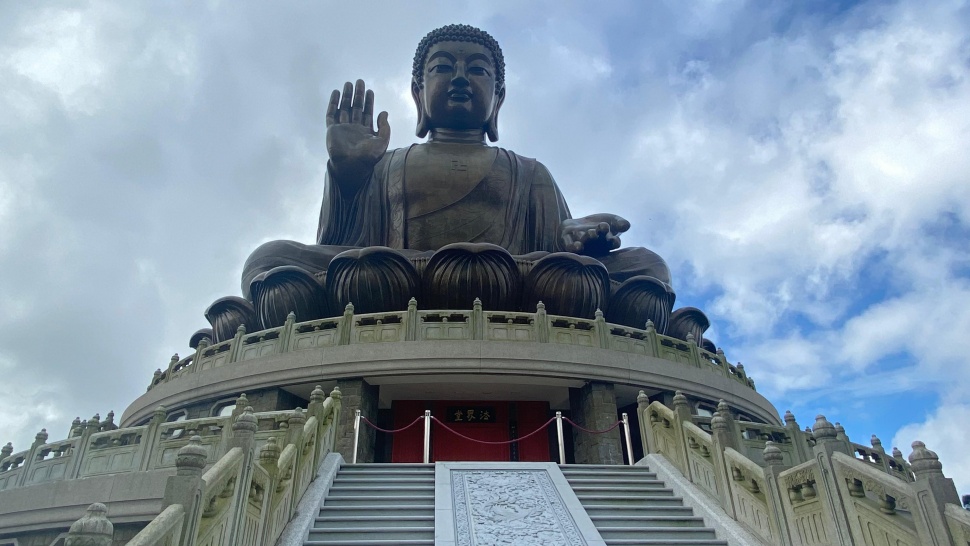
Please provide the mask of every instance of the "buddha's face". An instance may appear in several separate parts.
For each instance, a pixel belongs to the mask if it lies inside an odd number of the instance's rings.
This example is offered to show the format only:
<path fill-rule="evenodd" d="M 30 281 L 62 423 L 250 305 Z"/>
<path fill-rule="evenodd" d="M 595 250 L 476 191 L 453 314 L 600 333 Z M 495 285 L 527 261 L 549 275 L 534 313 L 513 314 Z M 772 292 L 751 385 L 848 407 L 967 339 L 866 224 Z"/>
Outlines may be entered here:
<path fill-rule="evenodd" d="M 486 124 L 500 105 L 502 94 L 496 92 L 496 78 L 494 64 L 491 53 L 485 46 L 476 43 L 447 41 L 436 44 L 429 49 L 423 73 L 424 86 L 420 89 L 414 88 L 415 98 L 419 108 L 423 108 L 429 128 L 461 130 L 485 129 Z"/>

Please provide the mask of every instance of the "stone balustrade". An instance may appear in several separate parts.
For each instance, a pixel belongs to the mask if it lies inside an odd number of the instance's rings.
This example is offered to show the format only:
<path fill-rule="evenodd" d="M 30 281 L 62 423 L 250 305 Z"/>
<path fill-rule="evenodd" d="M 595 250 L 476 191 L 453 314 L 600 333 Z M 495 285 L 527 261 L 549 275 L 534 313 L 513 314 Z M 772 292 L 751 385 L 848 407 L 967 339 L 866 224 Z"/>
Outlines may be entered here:
<path fill-rule="evenodd" d="M 920 442 L 915 442 L 908 463 L 897 448 L 888 456 L 877 437 L 873 436 L 870 447 L 850 442 L 843 429 L 818 415 L 814 427 L 802 432 L 792 414 L 786 413 L 784 427 L 740 421 L 724 401 L 710 420 L 692 415 L 687 397 L 677 392 L 672 409 L 640 393 L 638 410 L 644 453 L 659 455 L 708 496 L 747 531 L 767 545 L 917 544 L 955 546 L 970 543 L 970 513 L 960 507 L 954 483 L 943 475 L 939 459 Z"/>
<path fill-rule="evenodd" d="M 313 390 L 308 410 L 280 411 L 253 413 L 244 394 L 238 398 L 232 415 L 165 423 L 166 410 L 159 408 L 148 425 L 100 431 L 97 418 L 72 426 L 73 437 L 48 444 L 46 431 L 41 432 L 29 450 L 15 454 L 8 449 L 0 461 L 0 522 L 7 528 L 15 528 L 20 512 L 29 513 L 32 508 L 19 500 L 32 498 L 30 490 L 71 480 L 78 491 L 91 480 L 77 480 L 111 473 L 114 480 L 124 475 L 147 476 L 163 472 L 168 481 L 163 488 L 142 494 L 160 500 L 161 512 L 128 543 L 139 545 L 236 545 L 261 546 L 275 543 L 325 456 L 333 450 L 341 402 L 338 388 L 327 397 L 319 387 Z M 124 507 L 110 492 L 87 492 L 104 495 L 104 504 L 116 511 Z"/>
<path fill-rule="evenodd" d="M 606 322 L 601 311 L 591 320 L 547 314 L 541 301 L 535 313 L 484 311 L 478 299 L 470 311 L 436 310 L 418 311 L 416 300 L 411 299 L 407 311 L 382 313 L 354 314 L 353 304 L 347 304 L 343 316 L 297 323 L 292 312 L 282 327 L 250 333 L 241 325 L 232 339 L 210 346 L 204 339 L 197 347 L 195 353 L 184 358 L 174 356 L 165 370 L 157 369 L 149 388 L 200 371 L 277 354 L 341 345 L 418 341 L 461 340 L 479 340 L 509 342 L 531 342 L 594 347 L 654 357 L 712 371 L 754 389 L 754 381 L 747 376 L 742 364 L 731 365 L 720 350 L 715 353 L 700 348 L 689 334 L 687 341 L 658 334 L 650 321 L 642 330 Z"/>

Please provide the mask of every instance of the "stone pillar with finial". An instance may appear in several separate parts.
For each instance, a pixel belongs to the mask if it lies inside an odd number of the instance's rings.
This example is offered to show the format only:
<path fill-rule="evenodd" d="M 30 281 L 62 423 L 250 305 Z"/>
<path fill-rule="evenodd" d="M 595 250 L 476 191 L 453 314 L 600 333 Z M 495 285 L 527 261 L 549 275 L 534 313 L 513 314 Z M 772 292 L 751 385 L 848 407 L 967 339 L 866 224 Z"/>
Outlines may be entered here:
<path fill-rule="evenodd" d="M 730 470 L 725 455 L 725 449 L 729 447 L 737 450 L 737 436 L 729 428 L 729 424 L 720 409 L 713 414 L 711 421 L 712 455 L 712 461 L 718 486 L 719 500 L 721 506 L 732 518 L 736 519 L 736 513 L 733 501 L 731 497 L 729 481 L 730 477 Z"/>
<path fill-rule="evenodd" d="M 642 389 L 640 390 L 637 397 L 637 414 L 642 446 L 644 455 L 650 454 L 655 452 L 655 448 L 656 442 L 652 435 L 652 431 L 650 423 L 648 409 L 650 402 L 649 398 Z"/>
<path fill-rule="evenodd" d="M 783 494 L 787 495 L 787 491 L 783 490 L 778 479 L 779 474 L 791 467 L 784 464 L 784 456 L 781 450 L 775 442 L 768 440 L 763 451 L 763 458 L 765 465 L 764 473 L 766 485 L 765 489 L 766 499 L 769 509 L 771 531 L 779 546 L 792 546 L 794 542 L 790 534 L 790 527 L 782 499 Z M 792 414 L 787 411 L 786 418 L 787 423 L 787 416 Z M 795 431 L 800 432 L 794 424 Z"/>
<path fill-rule="evenodd" d="M 136 456 L 139 460 L 139 469 L 143 471 L 150 469 L 152 458 L 152 454 L 159 444 L 161 440 L 160 435 L 160 427 L 166 422 L 167 416 L 167 407 L 160 405 L 155 408 L 142 438 L 140 450 Z"/>
<path fill-rule="evenodd" d="M 345 307 L 343 315 L 338 327 L 338 345 L 350 345 L 352 337 L 352 332 L 354 328 L 354 307 L 352 302 L 349 302 Z"/>
<path fill-rule="evenodd" d="M 923 544 L 953 544 L 944 512 L 947 503 L 960 506 L 960 500 L 953 480 L 944 476 L 941 463 L 937 454 L 927 448 L 923 442 L 915 440 L 912 444 L 912 452 L 909 456 L 910 466 L 915 478 L 912 485 L 915 502 L 919 505 L 912 510 L 924 517 L 916 518 L 917 532 Z"/>
<path fill-rule="evenodd" d="M 107 517 L 107 507 L 101 503 L 93 503 L 87 509 L 85 515 L 71 525 L 67 536 L 64 541 L 64 546 L 112 546 L 114 527 Z"/>
<path fill-rule="evenodd" d="M 792 463 L 796 465 L 806 462 L 812 459 L 812 450 L 811 445 L 806 434 L 802 431 L 793 414 L 790 410 L 786 410 L 784 417 L 785 426 L 794 448 L 795 461 Z"/>
<path fill-rule="evenodd" d="M 208 453 L 199 436 L 192 436 L 187 444 L 176 453 L 176 475 L 168 477 L 163 498 L 163 509 L 176 504 L 182 506 L 186 515 L 185 523 L 182 528 L 182 535 L 180 544 L 194 544 L 192 538 L 196 535 L 200 512 L 203 508 L 200 504 L 203 471 L 206 465 Z"/>
<path fill-rule="evenodd" d="M 244 485 L 236 487 L 234 491 L 235 497 L 232 505 L 235 512 L 232 516 L 232 521 L 239 522 L 245 521 L 245 513 L 249 503 L 250 487 L 254 462 L 256 457 L 255 448 L 255 434 L 258 428 L 258 421 L 253 412 L 253 407 L 246 406 L 238 416 L 232 417 L 231 435 L 228 441 L 228 449 L 232 449 L 237 447 L 241 449 L 243 457 L 238 483 Z M 239 534 L 243 529 L 242 525 L 234 525 L 230 531 L 229 544 L 236 544 L 243 541 Z"/>
<path fill-rule="evenodd" d="M 679 452 L 679 458 L 683 463 L 681 470 L 685 477 L 690 481 L 694 480 L 691 470 L 688 457 L 686 437 L 683 428 L 683 423 L 693 421 L 689 400 L 684 393 L 678 390 L 673 397 L 673 410 L 675 417 L 675 421 L 672 426 L 674 434 L 677 439 L 677 444 Z"/>
<path fill-rule="evenodd" d="M 830 520 L 829 528 L 833 529 L 837 544 L 854 544 L 851 533 L 848 515 L 845 509 L 845 504 L 851 500 L 843 497 L 844 488 L 835 473 L 832 461 L 832 455 L 837 452 L 852 456 L 852 449 L 850 444 L 839 439 L 835 426 L 822 415 L 817 415 L 812 431 L 815 441 L 813 449 L 814 456 L 817 466 L 815 471 L 817 492 L 823 496 L 824 506 L 828 507 L 827 516 Z"/>
<path fill-rule="evenodd" d="M 31 472 L 31 468 L 38 457 L 39 451 L 39 447 L 47 443 L 47 440 L 49 436 L 45 427 L 37 433 L 24 461 L 24 467 L 17 479 L 17 487 L 24 486 Z"/>

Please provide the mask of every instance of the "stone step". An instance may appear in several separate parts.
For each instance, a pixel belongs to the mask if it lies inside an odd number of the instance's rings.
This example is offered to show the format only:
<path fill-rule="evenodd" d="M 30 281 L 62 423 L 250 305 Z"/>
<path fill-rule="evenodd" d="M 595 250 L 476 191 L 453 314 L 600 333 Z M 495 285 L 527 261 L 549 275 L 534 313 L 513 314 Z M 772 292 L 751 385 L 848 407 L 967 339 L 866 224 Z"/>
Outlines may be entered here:
<path fill-rule="evenodd" d="M 608 470 L 568 469 L 564 467 L 560 467 L 564 476 L 568 479 L 575 477 L 585 477 L 610 480 L 613 479 L 620 479 L 624 480 L 631 479 L 637 479 L 641 477 L 648 479 L 657 479 L 656 473 L 647 471 L 633 470 L 616 471 Z"/>
<path fill-rule="evenodd" d="M 580 464 L 560 465 L 561 470 L 564 474 L 577 471 L 600 472 L 616 472 L 637 473 L 650 472 L 649 467 L 645 466 L 615 465 L 600 465 Z"/>
<path fill-rule="evenodd" d="M 333 515 L 321 513 L 315 520 L 314 529 L 336 529 L 349 527 L 362 528 L 369 528 L 395 526 L 400 527 L 425 527 L 434 525 L 434 515 L 402 515 L 398 514 L 370 515 L 377 512 L 370 508 L 367 515 L 349 515 L 345 514 Z"/>
<path fill-rule="evenodd" d="M 430 484 L 434 483 L 434 473 L 425 474 L 413 473 L 378 473 L 362 472 L 364 473 L 344 474 L 338 475 L 334 480 L 333 484 L 360 484 L 364 485 L 378 483 L 413 483 Z"/>
<path fill-rule="evenodd" d="M 338 484 L 336 482 L 331 486 L 329 494 L 337 496 L 380 496 L 389 495 L 394 496 L 434 494 L 434 483 L 421 484 L 401 483 L 393 482 L 377 485 Z"/>
<path fill-rule="evenodd" d="M 671 489 L 665 487 L 665 485 L 661 480 L 654 483 L 619 483 L 613 484 L 591 483 L 574 483 L 570 481 L 573 490 L 577 492 L 584 492 L 593 493 L 597 492 L 610 493 L 614 493 L 622 495 L 627 495 L 634 492 L 659 495 L 665 494 L 669 491 L 672 493 Z"/>
<path fill-rule="evenodd" d="M 303 543 L 303 546 L 387 546 L 391 544 L 403 546 L 411 545 L 418 546 L 434 546 L 434 538 L 420 538 L 418 539 L 394 540 L 389 542 L 384 539 L 372 540 L 374 539 L 360 539 L 308 540 Z"/>
<path fill-rule="evenodd" d="M 358 471 L 369 472 L 392 472 L 396 473 L 413 472 L 434 472 L 434 464 L 410 463 L 368 463 L 366 464 L 345 464 L 341 466 L 340 472 L 354 472 Z"/>
<path fill-rule="evenodd" d="M 635 528 L 654 527 L 704 527 L 703 518 L 691 515 L 641 515 L 648 510 L 636 509 L 627 514 L 621 515 L 610 513 L 610 509 L 604 507 L 602 515 L 591 514 L 587 512 L 596 527 L 631 527 Z M 685 507 L 685 513 L 691 513 L 690 509 Z"/>
<path fill-rule="evenodd" d="M 569 483 L 578 485 L 587 484 L 615 484 L 619 485 L 626 484 L 663 484 L 663 481 L 648 475 L 638 475 L 611 477 L 606 478 L 587 474 L 578 474 L 574 475 L 569 475 L 565 476 Z"/>
<path fill-rule="evenodd" d="M 644 507 L 646 506 L 619 506 L 615 504 L 608 503 L 584 504 L 584 507 L 591 519 L 595 516 L 637 517 L 641 516 L 646 517 L 693 517 L 693 512 L 691 508 L 678 504 L 672 504 Z"/>
<path fill-rule="evenodd" d="M 425 516 L 433 513 L 433 504 L 419 505 L 388 505 L 379 503 L 365 506 L 341 506 L 325 505 L 320 509 L 319 517 L 341 517 L 348 518 L 380 515 L 392 518 L 403 518 L 417 516 Z"/>
<path fill-rule="evenodd" d="M 672 497 L 674 494 L 672 489 L 668 488 L 657 488 L 631 489 L 615 490 L 608 487 L 583 486 L 581 487 L 572 487 L 577 496 L 581 498 L 588 498 L 629 499 L 649 498 Z"/>
<path fill-rule="evenodd" d="M 717 540 L 697 539 L 689 538 L 685 539 L 665 538 L 652 539 L 650 538 L 615 538 L 606 542 L 610 546 L 620 546 L 624 545 L 635 546 L 728 546 L 727 540 Z"/>
<path fill-rule="evenodd" d="M 421 527 L 413 527 L 393 526 L 361 528 L 352 526 L 340 528 L 318 529 L 314 528 L 309 531 L 309 541 L 322 541 L 327 544 L 336 541 L 361 540 L 383 540 L 385 544 L 397 544 L 401 540 L 419 540 L 434 539 L 434 524 Z"/>
<path fill-rule="evenodd" d="M 602 538 L 607 541 L 614 539 L 645 539 L 656 540 L 660 539 L 683 540 L 712 540 L 717 539 L 714 530 L 706 527 L 643 527 L 639 528 L 623 527 L 596 527 Z"/>
<path fill-rule="evenodd" d="M 323 507 L 358 506 L 363 507 L 387 504 L 415 506 L 423 506 L 428 507 L 433 510 L 434 504 L 434 495 L 337 495 L 329 494 L 325 500 Z"/>

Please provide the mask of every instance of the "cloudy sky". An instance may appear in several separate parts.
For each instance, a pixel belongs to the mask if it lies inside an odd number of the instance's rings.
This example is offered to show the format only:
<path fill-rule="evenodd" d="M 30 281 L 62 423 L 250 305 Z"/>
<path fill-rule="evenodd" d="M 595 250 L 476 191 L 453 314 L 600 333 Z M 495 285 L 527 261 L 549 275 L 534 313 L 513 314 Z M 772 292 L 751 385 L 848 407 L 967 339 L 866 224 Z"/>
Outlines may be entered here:
<path fill-rule="evenodd" d="M 408 92 L 413 47 L 428 30 L 458 21 L 490 30 L 506 51 L 508 96 L 500 120 L 502 146 L 541 160 L 552 171 L 577 216 L 604 211 L 622 214 L 634 224 L 623 244 L 653 248 L 671 264 L 679 304 L 704 308 L 715 324 L 709 334 L 733 362 L 741 361 L 781 412 L 790 408 L 804 427 L 819 413 L 844 424 L 852 440 L 865 444 L 872 433 L 908 454 L 915 438 L 937 451 L 961 492 L 970 494 L 970 383 L 966 347 L 970 324 L 970 9 L 964 0 L 842 2 L 632 1 L 596 5 L 584 2 L 264 2 L 0 2 L 0 442 L 24 449 L 41 426 L 63 439 L 73 417 L 123 410 L 176 351 L 186 355 L 188 335 L 206 323 L 201 313 L 214 298 L 239 292 L 240 267 L 250 250 L 270 239 L 313 241 L 326 161 L 324 115 L 330 90 L 360 77 L 376 92 L 377 108 L 390 112 L 393 147 L 414 142 L 415 115 Z"/>

